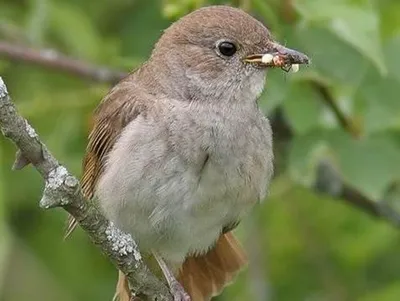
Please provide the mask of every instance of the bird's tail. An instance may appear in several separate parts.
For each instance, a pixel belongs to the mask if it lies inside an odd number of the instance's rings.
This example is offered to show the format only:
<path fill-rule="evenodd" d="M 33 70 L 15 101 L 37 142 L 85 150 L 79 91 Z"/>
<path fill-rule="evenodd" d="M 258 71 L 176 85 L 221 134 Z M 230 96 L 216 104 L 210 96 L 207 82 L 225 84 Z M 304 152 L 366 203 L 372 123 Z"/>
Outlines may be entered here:
<path fill-rule="evenodd" d="M 178 280 L 183 286 L 185 290 L 191 297 L 191 301 L 208 301 L 214 296 L 219 294 L 223 288 L 232 282 L 237 274 L 247 263 L 246 255 L 242 247 L 233 234 L 231 232 L 221 235 L 214 248 L 202 256 L 188 257 L 184 263 L 179 273 Z"/>
<path fill-rule="evenodd" d="M 221 235 L 215 246 L 209 251 L 203 255 L 188 257 L 185 261 L 180 270 L 177 279 L 182 285 L 191 298 L 191 301 L 209 301 L 212 297 L 217 295 L 222 291 L 224 287 L 230 284 L 238 273 L 247 263 L 246 255 L 241 245 L 231 232 Z M 130 293 L 126 276 L 121 272 L 119 272 L 119 278 L 114 299 L 118 301 L 130 301 Z"/>

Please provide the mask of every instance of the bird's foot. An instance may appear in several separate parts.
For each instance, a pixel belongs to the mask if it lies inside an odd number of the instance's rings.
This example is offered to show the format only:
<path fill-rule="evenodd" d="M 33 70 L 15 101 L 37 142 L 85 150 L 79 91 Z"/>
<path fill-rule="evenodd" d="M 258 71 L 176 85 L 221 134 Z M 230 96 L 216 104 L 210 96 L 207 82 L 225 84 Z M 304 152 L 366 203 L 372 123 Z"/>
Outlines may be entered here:
<path fill-rule="evenodd" d="M 170 289 L 170 293 L 171 293 L 174 299 L 174 301 L 191 301 L 191 297 L 189 295 L 184 289 L 182 285 L 178 282 L 161 256 L 156 253 L 158 252 L 153 251 L 153 255 L 154 255 L 164 275 Z"/>
<path fill-rule="evenodd" d="M 191 298 L 188 293 L 187 294 L 183 287 L 178 281 L 175 280 L 170 283 L 170 291 L 173 296 L 174 300 L 175 301 L 191 301 Z"/>

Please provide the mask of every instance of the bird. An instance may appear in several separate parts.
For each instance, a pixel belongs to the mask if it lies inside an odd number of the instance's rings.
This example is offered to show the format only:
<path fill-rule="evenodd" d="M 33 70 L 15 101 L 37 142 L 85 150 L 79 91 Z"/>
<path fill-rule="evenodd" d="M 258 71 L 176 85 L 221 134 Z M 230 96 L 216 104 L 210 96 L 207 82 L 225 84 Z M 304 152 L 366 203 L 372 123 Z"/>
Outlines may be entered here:
<path fill-rule="evenodd" d="M 266 198 L 273 175 L 273 151 L 272 130 L 268 119 L 259 108 L 258 99 L 264 88 L 268 70 L 272 68 L 297 69 L 300 64 L 310 64 L 307 55 L 279 44 L 262 23 L 241 9 L 223 5 L 201 7 L 174 22 L 164 31 L 154 47 L 148 60 L 116 84 L 102 100 L 93 113 L 93 124 L 83 162 L 82 190 L 85 197 L 96 201 L 104 215 L 121 230 L 132 235 L 151 270 L 166 282 L 175 301 L 206 301 L 219 294 L 246 265 L 248 260 L 244 250 L 233 231 L 254 206 Z M 130 291 L 126 276 L 120 271 L 114 300 L 129 301 L 136 293 Z M 78 223 L 70 216 L 67 233 L 71 233 Z"/>

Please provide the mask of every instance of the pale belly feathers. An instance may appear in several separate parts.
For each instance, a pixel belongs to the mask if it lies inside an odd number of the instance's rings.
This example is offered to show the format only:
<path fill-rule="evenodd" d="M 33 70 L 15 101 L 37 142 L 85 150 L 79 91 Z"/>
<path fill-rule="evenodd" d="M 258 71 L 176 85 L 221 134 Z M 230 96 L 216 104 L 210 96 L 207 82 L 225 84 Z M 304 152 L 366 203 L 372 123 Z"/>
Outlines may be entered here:
<path fill-rule="evenodd" d="M 107 217 L 123 230 L 131 233 L 143 251 L 157 250 L 167 261 L 181 263 L 188 254 L 205 252 L 211 247 L 221 233 L 223 227 L 230 223 L 240 220 L 257 202 L 265 197 L 267 186 L 272 175 L 272 150 L 271 133 L 267 119 L 263 118 L 257 121 L 239 122 L 237 120 L 211 121 L 208 115 L 207 124 L 197 127 L 192 124 L 186 129 L 187 116 L 182 125 L 178 119 L 166 128 L 162 124 L 158 127 L 150 121 L 139 118 L 132 122 L 126 127 L 109 155 L 105 170 L 98 183 L 96 195 Z M 200 119 L 196 115 L 196 123 Z"/>

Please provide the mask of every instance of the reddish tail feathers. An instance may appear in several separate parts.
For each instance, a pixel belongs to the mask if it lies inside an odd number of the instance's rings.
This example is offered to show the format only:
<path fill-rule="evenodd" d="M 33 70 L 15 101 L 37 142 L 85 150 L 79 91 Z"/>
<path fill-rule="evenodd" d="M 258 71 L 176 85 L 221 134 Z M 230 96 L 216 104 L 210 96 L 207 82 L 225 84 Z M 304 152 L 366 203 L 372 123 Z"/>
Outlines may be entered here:
<path fill-rule="evenodd" d="M 221 235 L 213 249 L 201 256 L 187 258 L 180 270 L 177 279 L 182 284 L 186 291 L 191 297 L 191 301 L 209 301 L 214 296 L 220 294 L 224 287 L 230 284 L 238 273 L 247 263 L 247 259 L 245 253 L 240 244 L 231 232 Z M 124 301 L 130 301 L 130 294 L 125 275 L 120 272 L 115 296 L 113 300 Z"/>

